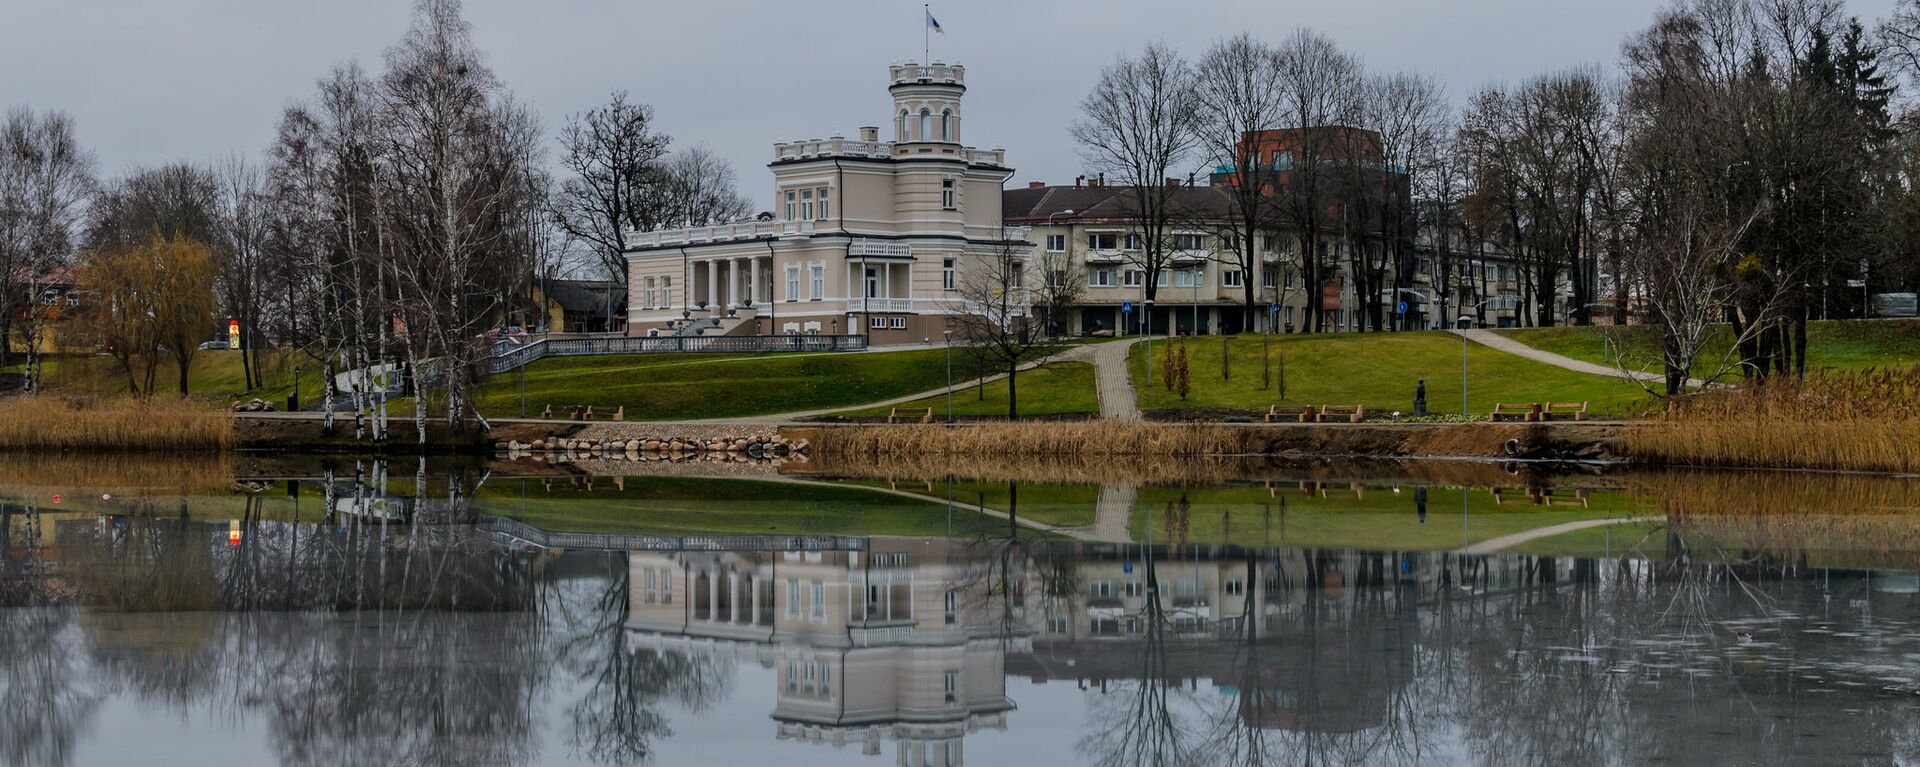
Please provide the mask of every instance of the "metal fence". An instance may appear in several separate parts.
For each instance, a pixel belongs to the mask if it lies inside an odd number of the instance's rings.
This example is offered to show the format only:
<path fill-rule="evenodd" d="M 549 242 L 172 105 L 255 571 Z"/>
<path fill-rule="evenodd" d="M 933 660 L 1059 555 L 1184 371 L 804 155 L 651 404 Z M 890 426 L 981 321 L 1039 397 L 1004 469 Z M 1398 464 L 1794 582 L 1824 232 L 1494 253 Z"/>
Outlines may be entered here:
<path fill-rule="evenodd" d="M 757 353 L 780 352 L 857 351 L 867 349 L 867 337 L 863 335 L 753 335 L 749 336 L 670 336 L 648 337 L 613 336 L 585 338 L 544 338 L 509 350 L 499 350 L 484 363 L 487 373 L 502 373 L 547 357 L 668 353 Z"/>
<path fill-rule="evenodd" d="M 672 536 L 551 532 L 510 519 L 495 517 L 489 522 L 491 532 L 547 548 L 624 551 L 866 551 L 869 539 L 849 536 L 785 536 L 715 535 Z"/>

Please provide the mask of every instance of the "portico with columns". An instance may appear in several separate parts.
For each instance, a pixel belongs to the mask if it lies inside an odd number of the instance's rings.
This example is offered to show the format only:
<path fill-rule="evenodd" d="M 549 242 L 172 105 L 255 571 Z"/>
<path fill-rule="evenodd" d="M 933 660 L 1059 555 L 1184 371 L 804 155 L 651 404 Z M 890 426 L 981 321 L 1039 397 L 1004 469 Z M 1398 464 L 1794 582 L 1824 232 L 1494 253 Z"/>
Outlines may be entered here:
<path fill-rule="evenodd" d="M 951 316 L 964 310 L 955 277 L 969 261 L 989 257 L 1007 247 L 1030 248 L 1022 230 L 1007 230 L 1001 223 L 1001 188 L 1012 173 L 1000 148 L 980 149 L 960 144 L 966 68 L 956 63 L 907 61 L 888 67 L 892 140 L 882 140 L 879 127 L 860 127 L 856 136 L 776 142 L 770 164 L 774 208 L 749 220 L 695 228 L 629 233 L 625 236 L 630 304 L 628 330 L 631 335 L 780 335 L 865 334 L 872 344 L 913 343 L 941 338 Z"/>

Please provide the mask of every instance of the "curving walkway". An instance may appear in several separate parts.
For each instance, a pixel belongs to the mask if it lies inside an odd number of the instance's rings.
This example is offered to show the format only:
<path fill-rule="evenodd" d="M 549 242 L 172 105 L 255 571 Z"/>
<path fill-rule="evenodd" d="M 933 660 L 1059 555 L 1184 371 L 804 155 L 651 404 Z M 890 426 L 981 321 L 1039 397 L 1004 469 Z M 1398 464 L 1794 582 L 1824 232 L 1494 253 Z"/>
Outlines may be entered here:
<path fill-rule="evenodd" d="M 1096 371 L 1096 383 L 1100 413 L 1103 418 L 1127 421 L 1138 421 L 1143 418 L 1138 406 L 1135 392 L 1130 382 L 1129 349 L 1137 339 L 1125 339 L 1100 344 L 1094 347 L 1092 356 Z"/>
<path fill-rule="evenodd" d="M 1493 553 L 1535 540 L 1598 527 L 1659 521 L 1665 517 L 1653 516 L 1642 516 L 1569 522 L 1485 540 L 1471 545 L 1461 551 L 1468 555 L 1476 555 Z"/>
<path fill-rule="evenodd" d="M 1614 377 L 1626 376 L 1640 381 L 1653 382 L 1664 382 L 1664 376 L 1658 373 L 1642 371 L 1629 371 L 1576 359 L 1530 346 L 1493 331 L 1482 329 L 1453 329 L 1453 333 L 1486 347 L 1564 369 L 1589 374 Z M 1702 379 L 1688 379 L 1687 386 L 1695 388 L 1704 388 L 1707 384 Z"/>

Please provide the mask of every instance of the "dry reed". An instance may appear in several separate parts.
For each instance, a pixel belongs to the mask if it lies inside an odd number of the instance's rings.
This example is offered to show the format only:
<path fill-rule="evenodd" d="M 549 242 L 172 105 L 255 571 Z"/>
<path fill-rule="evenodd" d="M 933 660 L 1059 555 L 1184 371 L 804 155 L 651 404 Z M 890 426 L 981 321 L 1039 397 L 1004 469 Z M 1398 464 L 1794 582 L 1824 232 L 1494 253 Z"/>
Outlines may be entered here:
<path fill-rule="evenodd" d="M 141 451 L 207 451 L 231 449 L 236 441 L 232 416 L 201 404 L 169 398 L 127 399 L 84 401 L 45 397 L 16 396 L 0 400 L 0 451 L 37 450 Z"/>
<path fill-rule="evenodd" d="M 0 462 L 0 493 L 13 492 L 23 488 L 63 487 L 113 491 L 120 495 L 135 493 L 162 496 L 170 495 L 187 496 L 221 494 L 230 490 L 236 476 L 229 453 L 160 454 L 112 454 L 80 455 L 30 452 L 11 456 Z"/>
<path fill-rule="evenodd" d="M 1637 492 L 1658 501 L 1670 524 L 1684 535 L 1696 536 L 1719 547 L 1781 560 L 1820 560 L 1827 564 L 1910 568 L 1920 567 L 1920 526 L 1913 523 L 1920 510 L 1920 482 L 1904 478 L 1798 473 L 1680 473 L 1637 477 L 1631 482 Z"/>
<path fill-rule="evenodd" d="M 1920 441 L 1913 437 L 1920 428 L 1920 366 L 1909 369 L 1826 372 L 1810 375 L 1806 381 L 1776 380 L 1735 390 L 1704 393 L 1677 404 L 1663 420 L 1629 431 L 1623 444 L 1636 461 L 1668 465 L 1920 472 Z"/>

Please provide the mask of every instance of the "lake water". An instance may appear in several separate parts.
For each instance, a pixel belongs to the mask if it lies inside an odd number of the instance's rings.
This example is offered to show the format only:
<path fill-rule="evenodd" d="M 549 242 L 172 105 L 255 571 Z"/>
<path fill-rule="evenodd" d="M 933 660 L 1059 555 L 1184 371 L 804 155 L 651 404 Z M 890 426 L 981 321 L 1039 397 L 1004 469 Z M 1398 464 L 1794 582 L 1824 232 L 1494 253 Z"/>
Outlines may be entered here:
<path fill-rule="evenodd" d="M 1513 764 L 1913 764 L 1920 760 L 1920 558 L 1914 480 L 1741 474 L 1618 474 L 1597 469 L 1467 464 L 888 467 L 725 465 L 592 466 L 172 459 L 98 464 L 16 460 L 0 468 L 0 764 L 918 765 Z"/>

